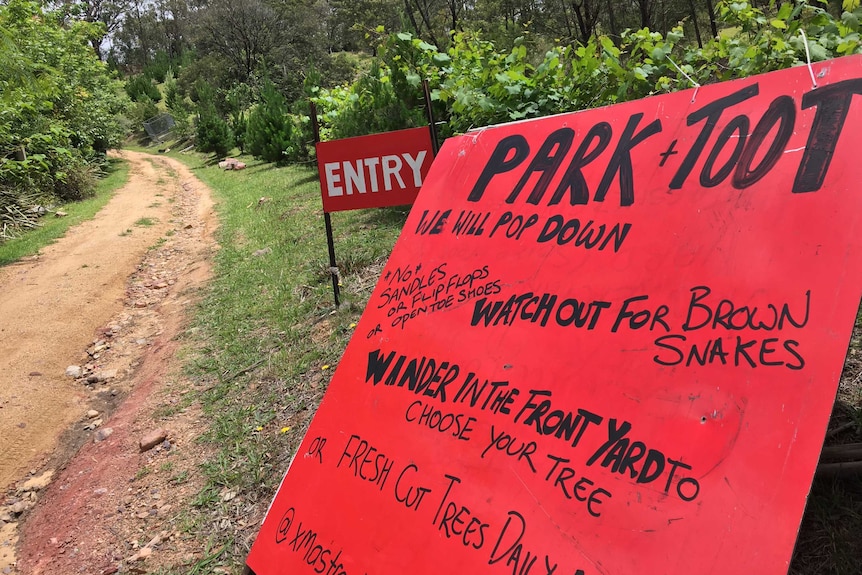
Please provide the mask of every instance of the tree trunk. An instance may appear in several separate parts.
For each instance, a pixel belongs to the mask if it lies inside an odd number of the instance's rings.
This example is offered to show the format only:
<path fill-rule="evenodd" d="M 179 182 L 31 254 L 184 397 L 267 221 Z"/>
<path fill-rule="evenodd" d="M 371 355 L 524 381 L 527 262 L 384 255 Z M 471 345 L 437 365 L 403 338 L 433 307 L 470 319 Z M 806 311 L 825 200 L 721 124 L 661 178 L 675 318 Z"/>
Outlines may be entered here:
<path fill-rule="evenodd" d="M 693 0 L 689 0 L 690 13 L 694 27 L 696 37 L 699 48 L 703 48 L 703 45 L 696 12 L 695 6 Z"/>
<path fill-rule="evenodd" d="M 638 4 L 641 20 L 641 28 L 651 28 L 651 11 L 650 0 L 638 0 Z"/>
<path fill-rule="evenodd" d="M 458 28 L 458 0 L 448 0 L 447 3 L 450 11 L 451 21 L 451 30 L 454 31 Z"/>
<path fill-rule="evenodd" d="M 406 11 L 410 21 L 417 36 L 421 38 L 422 34 L 420 29 L 415 18 L 411 5 L 410 0 L 405 0 L 405 11 Z"/>
<path fill-rule="evenodd" d="M 607 0 L 607 5 L 609 17 L 609 21 L 611 36 L 618 40 L 619 34 L 618 28 L 614 14 L 612 2 L 611 0 Z"/>
<path fill-rule="evenodd" d="M 715 39 L 718 35 L 718 33 L 715 18 L 715 14 L 713 6 L 712 0 L 706 0 L 706 2 L 710 24 L 712 34 Z"/>

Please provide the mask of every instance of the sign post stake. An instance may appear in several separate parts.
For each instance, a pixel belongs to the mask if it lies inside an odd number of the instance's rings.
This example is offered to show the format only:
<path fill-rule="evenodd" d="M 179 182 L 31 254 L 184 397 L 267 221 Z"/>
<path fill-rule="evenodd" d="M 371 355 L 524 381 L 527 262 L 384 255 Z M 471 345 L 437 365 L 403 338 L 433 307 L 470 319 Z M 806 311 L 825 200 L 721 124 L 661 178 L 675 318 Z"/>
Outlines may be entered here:
<path fill-rule="evenodd" d="M 324 209 L 324 220 L 327 239 L 329 258 L 329 271 L 331 276 L 333 289 L 334 302 L 337 309 L 340 305 L 339 275 L 336 260 L 334 242 L 330 213 Z M 311 121 L 312 125 L 315 146 L 320 142 L 319 129 L 316 106 L 315 102 L 310 102 Z"/>
<path fill-rule="evenodd" d="M 429 128 L 431 137 L 432 147 L 435 157 L 439 151 L 439 146 L 436 129 L 435 120 L 432 107 L 431 97 L 428 80 L 426 78 L 423 82 L 423 90 L 424 94 L 426 111 L 429 124 Z"/>

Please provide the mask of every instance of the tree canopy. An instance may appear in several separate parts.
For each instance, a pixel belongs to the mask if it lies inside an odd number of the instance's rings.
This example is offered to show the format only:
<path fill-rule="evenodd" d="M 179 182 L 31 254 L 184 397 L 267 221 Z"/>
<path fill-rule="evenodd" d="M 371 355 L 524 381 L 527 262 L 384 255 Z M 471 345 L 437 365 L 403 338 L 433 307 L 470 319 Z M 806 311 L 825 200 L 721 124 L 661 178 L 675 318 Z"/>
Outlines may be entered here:
<path fill-rule="evenodd" d="M 23 196 L 55 196 L 61 199 L 76 199 L 90 193 L 94 162 L 110 148 L 118 145 L 125 131 L 120 116 L 126 105 L 121 83 L 113 77 L 94 51 L 92 42 L 103 34 L 104 25 L 78 21 L 66 22 L 62 12 L 44 10 L 38 3 L 25 0 L 10 0 L 0 7 L 0 49 L 4 63 L 0 70 L 0 193 L 0 211 L 7 213 L 21 209 Z M 4 236 L 11 233 L 7 217 Z"/>
<path fill-rule="evenodd" d="M 307 160 L 313 152 L 308 101 L 317 103 L 324 138 L 342 137 L 423 124 L 421 82 L 427 80 L 443 136 L 490 124 L 610 104 L 661 92 L 768 71 L 804 62 L 807 50 L 814 61 L 862 51 L 859 1 L 789 0 L 781 4 L 756 0 L 355 0 L 58 0 L 51 2 L 10 0 L 0 5 L 0 49 L 5 57 L 0 100 L 0 188 L 75 197 L 86 193 L 93 160 L 121 139 L 124 127 L 139 131 L 147 119 L 166 111 L 175 117 L 175 136 L 193 141 L 202 149 L 224 156 L 236 146 L 273 162 Z M 124 91 L 112 73 L 125 79 Z"/>

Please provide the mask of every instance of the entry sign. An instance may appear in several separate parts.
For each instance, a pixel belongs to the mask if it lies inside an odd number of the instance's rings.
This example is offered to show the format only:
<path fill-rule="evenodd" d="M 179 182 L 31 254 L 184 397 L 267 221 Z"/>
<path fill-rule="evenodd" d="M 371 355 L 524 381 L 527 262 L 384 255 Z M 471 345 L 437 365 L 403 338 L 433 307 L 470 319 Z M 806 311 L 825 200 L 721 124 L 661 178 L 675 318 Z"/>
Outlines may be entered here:
<path fill-rule="evenodd" d="M 316 148 L 320 175 L 322 198 L 325 212 L 413 204 L 434 159 L 428 126 L 404 130 L 318 143 Z"/>
<path fill-rule="evenodd" d="M 296 457 L 270 508 L 247 562 L 256 573 L 381 575 L 463 573 L 495 575 L 786 574 L 825 432 L 862 288 L 862 162 L 862 59 L 855 56 L 814 65 L 816 89 L 805 67 L 599 109 L 484 129 L 445 142 Z"/>

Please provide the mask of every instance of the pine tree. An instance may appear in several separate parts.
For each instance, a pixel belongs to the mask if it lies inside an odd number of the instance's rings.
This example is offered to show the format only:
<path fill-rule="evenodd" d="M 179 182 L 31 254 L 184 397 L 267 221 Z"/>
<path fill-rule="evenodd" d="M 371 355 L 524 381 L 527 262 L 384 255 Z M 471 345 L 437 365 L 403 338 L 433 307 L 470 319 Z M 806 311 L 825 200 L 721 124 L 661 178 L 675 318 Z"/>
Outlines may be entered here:
<path fill-rule="evenodd" d="M 234 145 L 233 138 L 230 128 L 218 112 L 215 105 L 214 91 L 208 83 L 200 81 L 196 84 L 196 90 L 199 98 L 198 107 L 198 120 L 196 128 L 196 148 L 203 152 L 212 152 L 219 156 L 225 156 Z"/>
<path fill-rule="evenodd" d="M 245 138 L 248 150 L 255 157 L 268 162 L 277 162 L 286 160 L 292 153 L 293 149 L 292 135 L 293 126 L 286 100 L 278 91 L 271 81 L 267 80 L 262 88 L 259 105 L 249 114 L 248 126 Z"/>
<path fill-rule="evenodd" d="M 196 143 L 196 148 L 203 152 L 212 152 L 219 156 L 226 156 L 233 146 L 233 137 L 230 129 L 226 122 L 213 110 L 202 110 L 197 124 Z"/>

